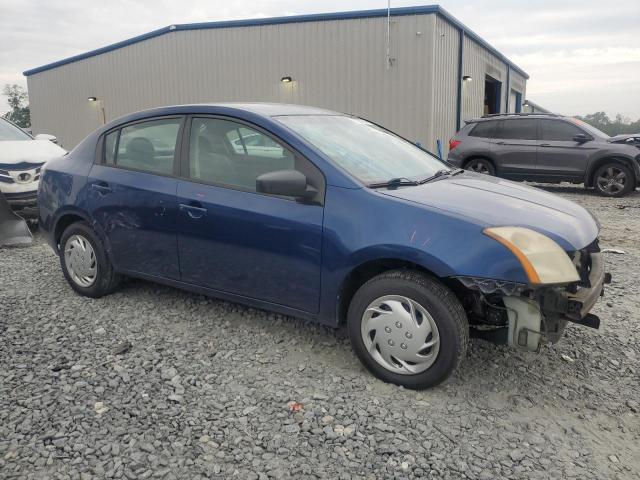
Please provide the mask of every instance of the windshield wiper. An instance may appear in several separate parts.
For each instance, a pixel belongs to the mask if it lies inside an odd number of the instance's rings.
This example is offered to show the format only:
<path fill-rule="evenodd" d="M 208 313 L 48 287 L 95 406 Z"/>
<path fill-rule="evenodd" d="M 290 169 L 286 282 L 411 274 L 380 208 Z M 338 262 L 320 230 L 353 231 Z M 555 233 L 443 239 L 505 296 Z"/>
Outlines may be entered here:
<path fill-rule="evenodd" d="M 442 169 L 436 172 L 431 176 L 419 181 L 419 184 L 423 184 L 444 176 L 453 176 L 464 172 L 466 170 L 460 169 L 453 170 L 451 169 L 448 170 Z"/>
<path fill-rule="evenodd" d="M 451 170 L 440 169 L 432 175 L 431 176 L 424 179 L 418 183 L 423 184 L 436 179 L 440 177 L 449 175 L 451 174 Z"/>
<path fill-rule="evenodd" d="M 397 187 L 400 186 L 412 186 L 419 185 L 419 181 L 411 180 L 405 177 L 397 177 L 389 180 L 385 182 L 372 183 L 367 186 L 370 188 Z"/>

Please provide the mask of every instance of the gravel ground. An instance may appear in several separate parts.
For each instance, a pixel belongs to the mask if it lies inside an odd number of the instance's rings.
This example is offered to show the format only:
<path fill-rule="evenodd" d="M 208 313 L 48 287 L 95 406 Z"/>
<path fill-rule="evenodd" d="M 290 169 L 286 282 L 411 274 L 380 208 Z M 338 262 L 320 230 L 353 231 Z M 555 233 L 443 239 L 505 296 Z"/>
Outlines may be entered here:
<path fill-rule="evenodd" d="M 623 199 L 603 199 L 574 186 L 546 187 L 591 209 L 603 224 L 602 246 L 624 249 L 625 254 L 606 254 L 614 281 L 595 309 L 606 325 L 601 332 L 570 325 L 561 344 L 545 346 L 539 354 L 513 350 L 474 339 L 462 368 L 442 386 L 419 393 L 379 382 L 365 372 L 351 351 L 345 329 L 335 330 L 141 281 L 128 281 L 117 293 L 97 301 L 76 296 L 65 282 L 55 256 L 39 238 L 32 247 L 0 251 L 0 478 L 269 478 L 559 478 L 640 478 L 640 268 L 640 192 Z"/>

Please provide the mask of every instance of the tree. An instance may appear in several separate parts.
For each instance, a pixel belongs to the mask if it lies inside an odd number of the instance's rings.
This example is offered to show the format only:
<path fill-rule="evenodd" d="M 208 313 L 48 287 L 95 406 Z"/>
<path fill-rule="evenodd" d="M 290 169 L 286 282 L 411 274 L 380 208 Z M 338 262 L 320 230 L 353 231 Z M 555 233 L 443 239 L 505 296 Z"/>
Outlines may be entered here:
<path fill-rule="evenodd" d="M 7 102 L 11 109 L 11 110 L 4 115 L 4 117 L 22 128 L 26 128 L 30 127 L 30 109 L 28 103 L 28 96 L 25 90 L 20 86 L 16 84 L 11 85 L 5 85 L 2 91 L 2 94 L 7 97 Z"/>
<path fill-rule="evenodd" d="M 609 135 L 614 136 L 620 134 L 631 134 L 640 133 L 640 119 L 634 122 L 630 119 L 619 114 L 616 115 L 614 120 L 612 121 L 604 111 L 603 111 L 576 117 L 579 119 L 595 127 Z"/>

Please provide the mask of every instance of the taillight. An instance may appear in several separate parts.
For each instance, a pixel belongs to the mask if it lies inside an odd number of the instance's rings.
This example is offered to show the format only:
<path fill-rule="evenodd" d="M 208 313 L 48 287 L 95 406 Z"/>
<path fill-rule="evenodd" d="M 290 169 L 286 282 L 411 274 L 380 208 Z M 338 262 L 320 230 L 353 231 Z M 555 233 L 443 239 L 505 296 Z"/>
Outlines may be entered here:
<path fill-rule="evenodd" d="M 450 140 L 449 141 L 449 150 L 451 151 L 457 147 L 461 142 L 460 140 L 452 139 Z"/>

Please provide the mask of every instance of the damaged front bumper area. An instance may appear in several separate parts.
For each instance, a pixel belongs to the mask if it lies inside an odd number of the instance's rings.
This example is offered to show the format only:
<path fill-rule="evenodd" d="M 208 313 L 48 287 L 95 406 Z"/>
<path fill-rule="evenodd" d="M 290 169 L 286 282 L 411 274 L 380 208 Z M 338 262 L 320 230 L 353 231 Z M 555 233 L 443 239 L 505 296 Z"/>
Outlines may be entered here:
<path fill-rule="evenodd" d="M 522 284 L 469 277 L 456 277 L 467 292 L 463 297 L 463 303 L 467 312 L 473 332 L 477 336 L 493 342 L 520 347 L 536 352 L 544 340 L 555 344 L 561 337 L 566 324 L 570 322 L 596 329 L 600 328 L 600 319 L 590 312 L 597 301 L 604 293 L 604 285 L 610 283 L 610 274 L 606 273 L 603 255 L 595 242 L 591 246 L 574 253 L 572 259 L 581 278 L 579 282 L 567 285 L 543 286 L 533 287 Z"/>

